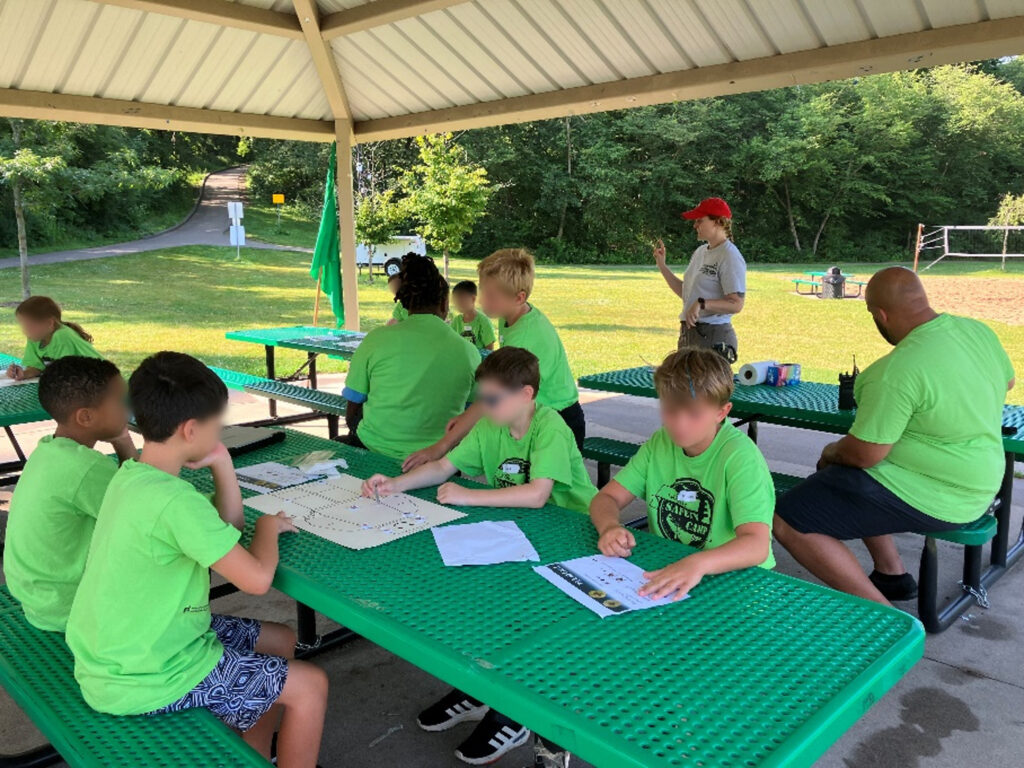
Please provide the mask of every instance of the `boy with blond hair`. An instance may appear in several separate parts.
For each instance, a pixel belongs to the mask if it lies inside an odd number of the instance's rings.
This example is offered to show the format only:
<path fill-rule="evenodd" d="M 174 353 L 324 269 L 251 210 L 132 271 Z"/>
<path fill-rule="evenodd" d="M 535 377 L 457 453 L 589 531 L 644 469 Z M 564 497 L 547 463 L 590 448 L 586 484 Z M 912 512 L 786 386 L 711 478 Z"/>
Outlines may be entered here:
<path fill-rule="evenodd" d="M 663 426 L 640 449 L 616 477 L 601 489 L 590 504 L 590 516 L 599 536 L 598 549 L 607 556 L 629 557 L 635 545 L 634 535 L 620 523 L 620 511 L 638 496 L 646 501 L 651 532 L 680 542 L 698 550 L 676 562 L 645 574 L 647 581 L 640 594 L 658 598 L 671 596 L 680 600 L 706 576 L 755 566 L 774 568 L 771 546 L 771 526 L 774 509 L 774 489 L 767 463 L 755 444 L 727 420 L 733 388 L 732 370 L 723 358 L 710 349 L 688 348 L 669 354 L 654 373 Z"/>

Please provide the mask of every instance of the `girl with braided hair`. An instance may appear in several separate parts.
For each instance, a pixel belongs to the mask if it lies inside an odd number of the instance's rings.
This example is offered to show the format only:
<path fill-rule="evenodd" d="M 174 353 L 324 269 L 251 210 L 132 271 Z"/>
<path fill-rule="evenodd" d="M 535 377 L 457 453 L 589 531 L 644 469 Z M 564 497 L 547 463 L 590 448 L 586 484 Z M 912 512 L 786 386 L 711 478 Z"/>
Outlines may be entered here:
<path fill-rule="evenodd" d="M 463 411 L 470 396 L 480 355 L 473 345 L 452 331 L 445 320 L 448 312 L 448 286 L 431 258 L 407 253 L 402 259 L 397 300 L 410 315 L 403 322 L 374 329 L 366 336 L 352 357 L 343 393 L 348 402 L 346 420 L 350 431 L 341 441 L 399 459 L 435 443 L 444 435 L 446 424 Z"/>

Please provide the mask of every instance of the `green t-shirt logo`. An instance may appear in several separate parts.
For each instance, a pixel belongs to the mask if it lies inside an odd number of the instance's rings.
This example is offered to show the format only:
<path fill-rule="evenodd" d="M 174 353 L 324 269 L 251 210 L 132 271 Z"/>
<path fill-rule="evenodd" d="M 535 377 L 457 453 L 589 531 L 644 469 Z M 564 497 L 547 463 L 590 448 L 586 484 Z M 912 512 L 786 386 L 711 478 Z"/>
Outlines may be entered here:
<path fill-rule="evenodd" d="M 711 528 L 715 501 L 714 496 L 693 478 L 677 478 L 673 483 L 662 486 L 651 499 L 650 505 L 660 536 L 682 542 L 699 549 L 703 548 L 707 542 Z"/>
<path fill-rule="evenodd" d="M 467 326 L 462 330 L 461 336 L 466 339 L 472 344 L 476 345 L 476 337 L 471 327 Z"/>
<path fill-rule="evenodd" d="M 526 459 L 514 457 L 510 457 L 503 460 L 499 466 L 494 479 L 494 483 L 496 487 L 508 487 L 522 485 L 530 482 L 530 462 Z"/>

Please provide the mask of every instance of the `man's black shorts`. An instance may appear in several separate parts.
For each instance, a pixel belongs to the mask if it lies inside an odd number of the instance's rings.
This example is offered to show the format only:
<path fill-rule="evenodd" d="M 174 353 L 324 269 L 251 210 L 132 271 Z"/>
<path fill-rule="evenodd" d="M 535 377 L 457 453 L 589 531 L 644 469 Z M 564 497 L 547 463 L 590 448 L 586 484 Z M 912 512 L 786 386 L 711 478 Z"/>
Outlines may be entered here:
<path fill-rule="evenodd" d="M 818 533 L 842 540 L 848 540 L 904 532 L 936 532 L 954 530 L 965 525 L 940 520 L 924 513 L 906 503 L 863 470 L 845 466 L 831 465 L 810 476 L 779 498 L 775 512 L 787 523 L 800 533 Z"/>

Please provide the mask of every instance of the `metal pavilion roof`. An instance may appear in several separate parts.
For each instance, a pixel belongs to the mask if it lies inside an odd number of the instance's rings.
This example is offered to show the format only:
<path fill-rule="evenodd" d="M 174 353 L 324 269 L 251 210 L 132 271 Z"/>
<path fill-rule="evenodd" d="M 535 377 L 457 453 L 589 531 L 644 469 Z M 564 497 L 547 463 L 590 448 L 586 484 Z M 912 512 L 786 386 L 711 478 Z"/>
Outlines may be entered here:
<path fill-rule="evenodd" d="M 721 94 L 1018 53 L 1024 50 L 1024 0 L 423 0 L 0 0 L 0 114 L 327 141 L 335 138 L 335 119 L 349 122 L 356 141 L 406 136 L 430 130 L 473 127 Z"/>

